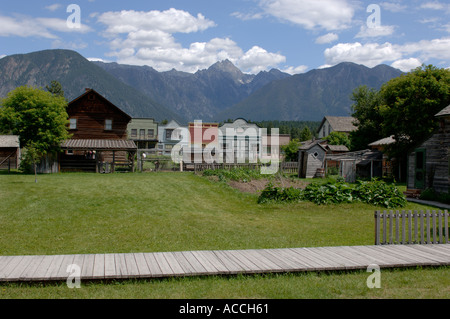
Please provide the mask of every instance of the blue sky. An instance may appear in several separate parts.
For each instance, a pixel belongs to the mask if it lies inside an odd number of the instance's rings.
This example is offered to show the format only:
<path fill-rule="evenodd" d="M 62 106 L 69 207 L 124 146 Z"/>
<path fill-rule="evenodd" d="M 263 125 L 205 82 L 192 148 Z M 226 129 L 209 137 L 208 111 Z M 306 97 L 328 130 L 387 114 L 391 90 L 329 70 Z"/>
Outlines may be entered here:
<path fill-rule="evenodd" d="M 346 61 L 373 67 L 383 63 L 408 71 L 424 63 L 444 68 L 450 67 L 450 4 L 448 0 L 416 1 L 397 0 L 373 1 L 343 0 L 230 0 L 226 1 L 206 0 L 132 0 L 122 1 L 90 0 L 72 0 L 68 1 L 50 0 L 29 1 L 17 0 L 2 3 L 0 7 L 0 57 L 8 55 L 58 48 L 75 50 L 86 58 L 136 65 L 148 65 L 160 71 L 166 71 L 174 68 L 180 71 L 193 72 L 206 68 L 218 61 L 228 59 L 245 72 L 253 73 L 274 68 L 293 74 L 302 73 L 312 69 L 328 67 Z M 74 3 L 76 8 L 67 8 Z"/>

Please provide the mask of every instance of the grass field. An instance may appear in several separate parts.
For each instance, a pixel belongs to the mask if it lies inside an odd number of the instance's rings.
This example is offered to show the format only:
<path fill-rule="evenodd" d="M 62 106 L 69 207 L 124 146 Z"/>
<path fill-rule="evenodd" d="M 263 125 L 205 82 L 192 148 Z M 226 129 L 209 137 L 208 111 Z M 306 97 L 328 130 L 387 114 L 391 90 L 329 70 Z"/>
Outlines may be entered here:
<path fill-rule="evenodd" d="M 363 204 L 320 206 L 310 203 L 257 205 L 257 195 L 240 193 L 224 183 L 214 182 L 190 173 L 137 173 L 133 174 L 60 174 L 39 176 L 37 185 L 32 175 L 12 174 L 0 174 L 0 255 L 72 254 L 148 252 L 194 250 L 245 249 L 355 245 L 373 245 L 373 213 L 376 207 Z M 372 290 L 366 287 L 367 272 L 357 272 L 326 274 L 301 274 L 192 278 L 95 283 L 84 283 L 81 289 L 69 290 L 65 283 L 44 285 L 0 284 L 0 298 L 301 298 L 449 298 L 450 267 L 432 269 L 384 270 L 382 289 Z M 425 209 L 415 203 L 405 209 Z"/>

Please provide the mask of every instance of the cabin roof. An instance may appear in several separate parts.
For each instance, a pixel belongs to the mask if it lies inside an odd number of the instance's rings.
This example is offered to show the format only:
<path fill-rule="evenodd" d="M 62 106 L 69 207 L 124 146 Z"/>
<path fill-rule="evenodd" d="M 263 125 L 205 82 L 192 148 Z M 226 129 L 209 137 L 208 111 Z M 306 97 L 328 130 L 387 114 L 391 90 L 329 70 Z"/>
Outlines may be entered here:
<path fill-rule="evenodd" d="M 87 88 L 85 92 L 81 95 L 70 102 L 69 101 L 68 108 L 69 108 L 75 103 L 83 98 L 89 94 L 92 93 L 96 94 L 98 97 L 109 105 L 119 113 L 121 114 L 129 120 L 127 121 L 131 121 L 132 117 L 125 112 L 103 96 L 93 89 L 89 89 Z"/>
<path fill-rule="evenodd" d="M 3 148 L 16 148 L 20 147 L 20 145 L 19 136 L 15 135 L 0 135 L 0 147 Z"/>
<path fill-rule="evenodd" d="M 89 150 L 106 151 L 110 150 L 121 151 L 130 151 L 137 150 L 136 144 L 131 140 L 122 140 L 116 139 L 118 140 L 99 139 L 95 140 L 96 139 L 72 139 L 64 141 L 61 145 L 61 149 L 78 150 Z"/>

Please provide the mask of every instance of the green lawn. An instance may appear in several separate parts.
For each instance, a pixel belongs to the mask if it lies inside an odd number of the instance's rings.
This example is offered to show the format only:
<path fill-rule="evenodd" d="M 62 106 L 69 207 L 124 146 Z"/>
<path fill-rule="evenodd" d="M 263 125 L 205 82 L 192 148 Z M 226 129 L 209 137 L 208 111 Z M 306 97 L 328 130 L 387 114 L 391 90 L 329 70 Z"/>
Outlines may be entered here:
<path fill-rule="evenodd" d="M 363 204 L 320 206 L 310 203 L 257 205 L 257 195 L 240 193 L 223 183 L 214 182 L 190 173 L 138 173 L 134 174 L 60 174 L 39 176 L 37 185 L 32 175 L 0 174 L 0 255 L 74 254 L 145 252 L 197 250 L 273 248 L 354 245 L 371 245 L 374 241 L 374 207 Z M 450 271 L 448 267 L 443 268 L 383 271 L 385 282 L 382 289 L 372 290 L 365 286 L 366 272 L 356 272 L 333 274 L 292 274 L 280 275 L 169 279 L 165 280 L 98 283 L 85 283 L 81 289 L 71 290 L 64 283 L 47 285 L 0 284 L 0 298 L 271 298 L 436 298 L 449 297 Z M 422 209 L 427 208 L 409 203 L 407 209 Z"/>

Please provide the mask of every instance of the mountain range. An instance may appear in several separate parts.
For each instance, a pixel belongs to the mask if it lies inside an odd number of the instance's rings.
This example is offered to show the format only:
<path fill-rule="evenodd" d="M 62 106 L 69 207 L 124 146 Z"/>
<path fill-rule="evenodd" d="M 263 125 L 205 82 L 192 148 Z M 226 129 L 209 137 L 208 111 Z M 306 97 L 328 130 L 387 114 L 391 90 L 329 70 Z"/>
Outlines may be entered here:
<path fill-rule="evenodd" d="M 8 92 L 21 85 L 44 87 L 54 80 L 60 82 L 69 101 L 81 95 L 87 87 L 94 89 L 133 117 L 151 117 L 158 121 L 174 119 L 181 123 L 198 119 L 206 121 L 221 121 L 229 119 L 243 118 L 255 121 L 276 120 L 320 121 L 324 115 L 349 116 L 351 108 L 351 94 L 356 87 L 363 85 L 377 89 L 384 83 L 393 78 L 402 75 L 401 71 L 385 65 L 370 68 L 352 63 L 342 63 L 330 68 L 313 70 L 303 74 L 291 75 L 274 69 L 256 74 L 245 74 L 228 60 L 217 62 L 207 69 L 191 73 L 182 72 L 175 70 L 160 72 L 148 66 L 137 66 L 89 61 L 76 52 L 67 50 L 46 50 L 27 54 L 12 55 L 0 59 L 0 97 L 5 97 Z"/>

